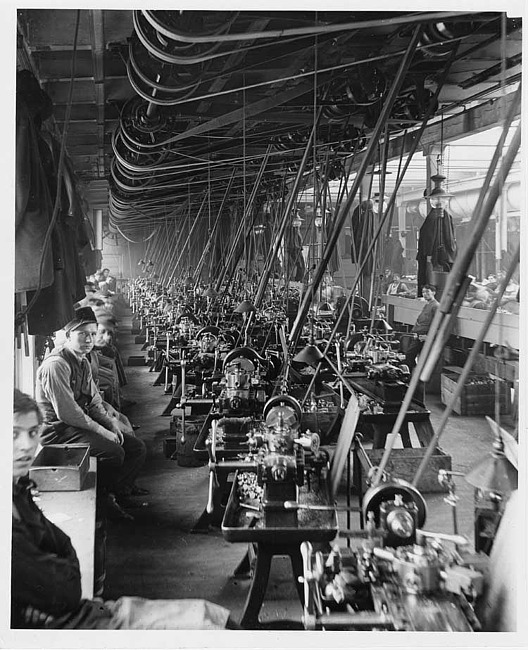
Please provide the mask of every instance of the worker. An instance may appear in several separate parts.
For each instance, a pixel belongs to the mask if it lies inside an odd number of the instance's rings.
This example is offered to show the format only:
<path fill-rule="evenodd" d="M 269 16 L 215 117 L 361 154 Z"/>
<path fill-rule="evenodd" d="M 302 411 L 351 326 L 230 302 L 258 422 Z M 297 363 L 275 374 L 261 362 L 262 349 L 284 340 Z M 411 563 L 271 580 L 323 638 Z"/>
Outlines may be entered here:
<path fill-rule="evenodd" d="M 399 273 L 392 273 L 392 279 L 391 283 L 387 286 L 387 294 L 390 295 L 406 294 L 410 292 L 406 284 L 402 281 Z"/>
<path fill-rule="evenodd" d="M 116 282 L 115 278 L 111 276 L 109 268 L 103 268 L 102 271 L 103 281 L 107 290 L 114 292 L 116 291 Z M 100 286 L 101 290 L 103 288 Z"/>
<path fill-rule="evenodd" d="M 144 442 L 135 437 L 129 424 L 117 414 L 106 409 L 93 379 L 91 368 L 86 355 L 92 351 L 97 331 L 97 322 L 93 311 L 88 307 L 77 310 L 75 317 L 64 328 L 66 339 L 63 345 L 57 347 L 45 358 L 37 372 L 36 397 L 44 412 L 45 424 L 42 436 L 43 444 L 70 443 L 86 444 L 90 446 L 90 454 L 98 459 L 98 483 L 101 487 L 101 496 L 105 497 L 107 513 L 125 519 L 133 519 L 118 503 L 119 497 L 140 496 L 145 492 L 133 484 L 145 461 L 146 449 Z"/>
<path fill-rule="evenodd" d="M 416 359 L 423 346 L 435 313 L 440 303 L 435 299 L 436 287 L 431 284 L 425 284 L 422 289 L 422 295 L 425 301 L 425 304 L 416 321 L 411 331 L 413 335 L 413 339 L 405 354 L 406 363 L 411 371 L 416 366 Z"/>
<path fill-rule="evenodd" d="M 81 599 L 81 578 L 79 562 L 70 539 L 63 531 L 48 520 L 33 500 L 31 489 L 34 485 L 27 474 L 37 452 L 44 417 L 37 404 L 31 397 L 15 389 L 13 409 L 13 473 L 11 603 L 11 628 L 79 629 L 214 629 L 235 628 L 226 609 L 208 601 L 197 599 L 171 600 L 149 600 L 137 597 L 125 597 L 106 602 Z"/>

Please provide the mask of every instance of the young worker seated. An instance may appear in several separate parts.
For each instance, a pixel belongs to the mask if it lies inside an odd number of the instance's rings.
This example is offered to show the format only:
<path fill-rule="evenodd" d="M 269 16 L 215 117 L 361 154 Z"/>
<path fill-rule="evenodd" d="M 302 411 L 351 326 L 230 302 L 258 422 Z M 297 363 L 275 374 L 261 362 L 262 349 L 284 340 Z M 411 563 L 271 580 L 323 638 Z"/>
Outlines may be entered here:
<path fill-rule="evenodd" d="M 33 501 L 28 473 L 38 447 L 43 416 L 36 402 L 30 397 L 15 389 L 14 393 L 13 444 L 12 559 L 11 582 L 11 628 L 81 629 L 221 629 L 234 626 L 229 619 L 229 611 L 215 604 L 199 599 L 177 600 L 148 600 L 137 597 L 122 597 L 115 601 L 99 602 L 81 599 L 81 579 L 78 559 L 69 537 L 59 528 L 49 521 Z"/>
<path fill-rule="evenodd" d="M 37 372 L 36 397 L 44 412 L 43 444 L 54 444 L 77 443 L 90 445 L 90 454 L 98 459 L 98 484 L 105 492 L 115 495 L 134 495 L 138 490 L 133 484 L 145 461 L 146 449 L 144 442 L 134 436 L 130 424 L 122 418 L 117 411 L 106 409 L 93 379 L 90 364 L 86 356 L 93 349 L 97 328 L 96 317 L 90 308 L 77 309 L 75 318 L 65 326 L 66 340 L 64 344 L 54 349 L 43 361 Z M 125 513 L 111 497 L 106 506 L 128 518 Z"/>

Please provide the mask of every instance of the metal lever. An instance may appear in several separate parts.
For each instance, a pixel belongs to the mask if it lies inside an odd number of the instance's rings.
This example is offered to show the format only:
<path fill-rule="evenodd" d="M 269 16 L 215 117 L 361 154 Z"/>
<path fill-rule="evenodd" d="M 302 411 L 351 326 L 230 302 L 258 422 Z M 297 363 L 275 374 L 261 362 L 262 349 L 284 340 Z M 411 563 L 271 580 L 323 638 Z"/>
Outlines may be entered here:
<path fill-rule="evenodd" d="M 349 510 L 346 508 L 338 508 L 334 506 L 316 505 L 304 504 L 300 504 L 294 501 L 284 501 L 284 509 L 298 509 L 320 511 L 324 511 Z"/>
<path fill-rule="evenodd" d="M 181 362 L 181 392 L 180 405 L 179 405 L 182 410 L 182 424 L 181 443 L 184 444 L 185 442 L 185 415 L 186 393 L 186 377 L 185 370 L 186 364 L 185 357 L 185 353 L 186 352 L 182 351 Z"/>
<path fill-rule="evenodd" d="M 422 529 L 416 529 L 416 540 L 417 544 L 422 544 L 424 540 L 423 538 L 428 538 L 440 540 L 454 543 L 456 547 L 461 546 L 466 546 L 470 543 L 467 538 L 461 535 L 456 535 L 443 533 L 439 533 L 421 530 Z"/>
<path fill-rule="evenodd" d="M 206 510 L 209 515 L 213 512 L 214 506 L 213 502 L 214 490 L 217 485 L 216 474 L 216 447 L 217 425 L 217 420 L 212 420 L 212 431 L 211 440 L 206 442 L 206 446 L 209 454 L 209 477 L 208 498 Z"/>

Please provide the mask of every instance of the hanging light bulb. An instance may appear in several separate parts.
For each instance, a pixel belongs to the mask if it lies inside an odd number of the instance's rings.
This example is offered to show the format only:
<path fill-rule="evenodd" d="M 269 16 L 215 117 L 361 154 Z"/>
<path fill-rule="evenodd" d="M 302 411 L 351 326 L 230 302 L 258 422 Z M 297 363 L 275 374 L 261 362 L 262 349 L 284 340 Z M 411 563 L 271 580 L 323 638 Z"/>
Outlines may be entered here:
<path fill-rule="evenodd" d="M 380 210 L 380 206 L 381 204 L 381 209 L 384 214 L 385 210 L 386 212 L 387 206 L 386 196 L 381 197 L 380 193 L 376 193 L 374 194 L 373 203 L 373 212 L 377 214 Z"/>
<path fill-rule="evenodd" d="M 428 197 L 432 207 L 438 209 L 447 209 L 450 200 L 453 195 L 445 190 L 442 183 L 447 179 L 443 174 L 434 174 L 431 178 L 434 184 L 434 187 Z"/>
<path fill-rule="evenodd" d="M 323 222 L 322 210 L 319 206 L 316 210 L 315 225 L 318 229 L 322 228 Z"/>
<path fill-rule="evenodd" d="M 299 209 L 298 211 L 297 209 L 295 216 L 292 221 L 292 226 L 295 228 L 300 228 L 305 220 L 301 217 Z"/>

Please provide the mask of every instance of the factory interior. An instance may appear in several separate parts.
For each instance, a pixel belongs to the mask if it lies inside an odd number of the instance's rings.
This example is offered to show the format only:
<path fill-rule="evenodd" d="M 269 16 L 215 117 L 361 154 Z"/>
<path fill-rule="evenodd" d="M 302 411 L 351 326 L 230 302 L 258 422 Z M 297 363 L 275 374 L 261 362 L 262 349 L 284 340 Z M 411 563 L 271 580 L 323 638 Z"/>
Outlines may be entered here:
<path fill-rule="evenodd" d="M 526 191 L 522 145 L 522 38 L 523 4 L 514 0 L 498 10 L 454 6 L 416 11 L 350 8 L 331 2 L 328 8 L 115 8 L 17 8 L 13 188 L 15 206 L 12 353 L 14 387 L 13 508 L 10 613 L 5 639 L 19 647 L 64 647 L 66 630 L 91 631 L 74 638 L 79 647 L 244 647 L 335 647 L 422 642 L 419 634 L 396 638 L 391 632 L 464 633 L 453 637 L 435 636 L 432 643 L 521 646 L 526 625 L 520 604 L 526 591 L 524 459 L 526 347 L 519 331 L 525 308 L 520 298 Z M 128 635 L 120 630 L 165 631 L 168 636 Z"/>

